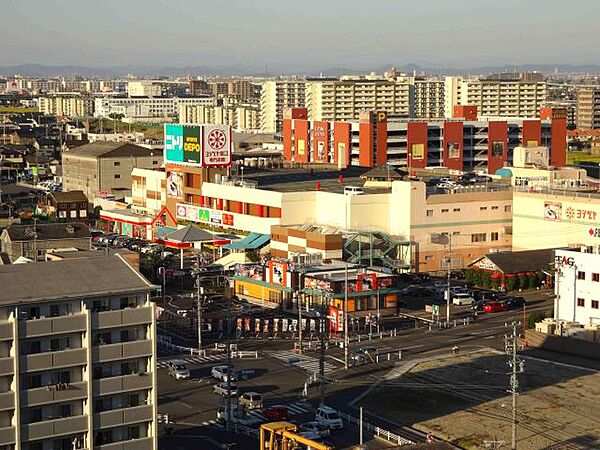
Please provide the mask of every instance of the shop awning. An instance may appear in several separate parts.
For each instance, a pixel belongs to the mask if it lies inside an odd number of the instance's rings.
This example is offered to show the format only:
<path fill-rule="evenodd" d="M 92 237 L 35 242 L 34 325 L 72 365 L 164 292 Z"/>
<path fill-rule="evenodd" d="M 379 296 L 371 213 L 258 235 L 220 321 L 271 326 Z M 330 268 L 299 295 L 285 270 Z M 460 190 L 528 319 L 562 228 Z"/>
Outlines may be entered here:
<path fill-rule="evenodd" d="M 225 245 L 222 247 L 231 250 L 255 250 L 261 247 L 270 241 L 270 234 L 251 233 L 243 239 L 233 243 Z"/>

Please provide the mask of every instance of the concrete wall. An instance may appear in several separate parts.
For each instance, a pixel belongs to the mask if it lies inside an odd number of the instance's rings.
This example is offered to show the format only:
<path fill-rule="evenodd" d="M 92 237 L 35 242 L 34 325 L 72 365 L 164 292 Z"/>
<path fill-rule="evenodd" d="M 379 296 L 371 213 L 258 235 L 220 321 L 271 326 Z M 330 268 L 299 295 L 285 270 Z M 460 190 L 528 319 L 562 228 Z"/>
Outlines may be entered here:
<path fill-rule="evenodd" d="M 600 360 L 600 344 L 593 343 L 581 340 L 554 335 L 548 335 L 531 330 L 526 330 L 524 342 L 525 347 L 536 348 L 571 355 Z"/>

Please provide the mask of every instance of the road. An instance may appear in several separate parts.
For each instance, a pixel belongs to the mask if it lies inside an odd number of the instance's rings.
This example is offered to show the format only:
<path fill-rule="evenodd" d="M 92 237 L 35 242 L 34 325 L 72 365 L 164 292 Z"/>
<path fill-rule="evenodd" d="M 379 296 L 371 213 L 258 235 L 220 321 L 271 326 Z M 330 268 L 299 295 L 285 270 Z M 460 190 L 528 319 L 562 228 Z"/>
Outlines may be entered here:
<path fill-rule="evenodd" d="M 237 342 L 240 349 L 260 351 L 260 359 L 234 360 L 235 369 L 254 369 L 256 376 L 239 384 L 240 391 L 256 391 L 263 394 L 266 406 L 285 403 L 294 414 L 292 419 L 299 423 L 314 419 L 314 411 L 319 402 L 318 387 L 309 387 L 307 399 L 302 396 L 304 385 L 310 375 L 318 370 L 318 353 L 314 351 L 297 358 L 292 352 L 293 342 L 288 340 L 249 339 Z M 225 361 L 217 356 L 209 358 L 187 356 L 193 380 L 175 380 L 167 375 L 163 357 L 158 370 L 159 402 L 159 412 L 169 414 L 178 425 L 174 435 L 161 437 L 161 448 L 169 449 L 184 448 L 181 443 L 196 439 L 203 439 L 210 445 L 210 436 L 239 442 L 240 448 L 248 448 L 248 437 L 227 436 L 222 434 L 223 426 L 216 421 L 216 412 L 221 398 L 212 393 L 212 385 L 216 382 L 210 376 L 210 367 Z M 514 320 L 523 321 L 523 311 L 509 311 L 495 314 L 480 314 L 477 322 L 444 329 L 424 327 L 401 330 L 396 337 L 353 343 L 350 347 L 351 352 L 363 346 L 377 347 L 380 352 L 402 350 L 402 360 L 406 361 L 438 354 L 449 354 L 454 345 L 461 351 L 490 347 L 502 349 L 504 345 L 505 324 Z M 388 374 L 398 363 L 397 357 L 389 361 L 352 367 L 347 371 L 343 369 L 344 350 L 331 345 L 326 354 L 326 378 L 331 381 L 326 390 L 325 403 L 358 418 L 358 410 L 349 405 L 350 400 L 358 398 L 370 386 Z M 552 299 L 547 291 L 527 294 L 527 312 L 552 309 Z M 350 448 L 358 442 L 358 429 L 348 428 L 333 435 L 329 440 L 339 449 Z M 389 423 L 367 414 L 368 421 L 374 425 L 414 438 L 419 438 L 398 424 Z M 369 448 L 385 448 L 369 437 Z M 261 417 L 260 412 L 253 412 L 257 417 Z"/>

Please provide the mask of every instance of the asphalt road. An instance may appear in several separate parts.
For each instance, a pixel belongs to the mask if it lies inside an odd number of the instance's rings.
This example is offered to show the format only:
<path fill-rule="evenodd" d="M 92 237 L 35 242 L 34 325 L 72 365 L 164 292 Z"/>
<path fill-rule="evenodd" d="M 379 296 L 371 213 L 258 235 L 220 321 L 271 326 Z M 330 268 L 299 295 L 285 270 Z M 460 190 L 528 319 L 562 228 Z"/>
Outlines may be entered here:
<path fill-rule="evenodd" d="M 202 360 L 200 356 L 196 362 L 190 357 L 189 365 L 193 380 L 175 380 L 168 376 L 164 368 L 158 369 L 159 403 L 159 412 L 169 414 L 177 424 L 175 434 L 161 437 L 161 448 L 169 449 L 188 448 L 190 441 L 199 442 L 203 441 L 207 447 L 212 444 L 211 439 L 217 442 L 238 442 L 238 448 L 257 448 L 258 444 L 255 438 L 242 437 L 224 434 L 223 427 L 215 421 L 220 398 L 212 392 L 212 386 L 216 381 L 210 377 L 210 367 L 222 363 L 224 359 Z M 288 405 L 295 413 L 291 419 L 299 423 L 314 419 L 314 410 L 319 402 L 319 392 L 316 386 L 308 389 L 308 399 L 303 399 L 302 390 L 310 374 L 318 368 L 318 352 L 306 352 L 306 362 L 291 364 L 293 342 L 286 340 L 256 340 L 251 339 L 238 342 L 239 349 L 258 350 L 262 356 L 258 359 L 234 360 L 235 369 L 254 369 L 255 377 L 239 383 L 240 391 L 256 391 L 263 394 L 266 406 L 281 404 Z M 350 352 L 364 346 L 377 347 L 380 352 L 402 350 L 402 359 L 407 360 L 439 354 L 451 354 L 453 345 L 464 351 L 487 347 L 504 348 L 503 338 L 506 330 L 505 324 L 514 320 L 523 321 L 523 311 L 509 311 L 492 314 L 481 314 L 475 323 L 444 329 L 423 327 L 406 329 L 399 332 L 396 337 L 353 343 L 350 347 Z M 398 360 L 355 366 L 346 371 L 343 367 L 344 350 L 331 345 L 326 354 L 327 371 L 326 376 L 331 382 L 325 391 L 325 403 L 358 418 L 358 410 L 349 405 L 350 401 L 360 396 L 371 385 L 379 380 L 394 367 Z M 526 294 L 528 312 L 551 309 L 553 301 L 548 291 L 540 291 Z M 358 432 L 357 428 L 350 427 L 333 435 L 329 440 L 339 449 L 349 448 L 358 443 Z M 404 430 L 401 425 L 387 422 L 367 414 L 370 423 L 401 434 L 410 435 L 410 430 Z M 379 442 L 369 438 L 367 442 L 370 448 L 386 448 Z"/>

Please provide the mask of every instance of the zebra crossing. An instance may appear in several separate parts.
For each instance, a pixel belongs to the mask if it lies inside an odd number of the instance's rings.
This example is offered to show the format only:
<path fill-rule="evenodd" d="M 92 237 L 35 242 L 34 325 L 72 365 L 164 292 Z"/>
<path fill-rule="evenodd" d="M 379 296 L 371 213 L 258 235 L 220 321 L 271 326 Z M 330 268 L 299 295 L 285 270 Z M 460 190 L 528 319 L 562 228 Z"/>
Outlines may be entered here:
<path fill-rule="evenodd" d="M 201 425 L 202 426 L 213 426 L 219 428 L 224 428 L 224 423 L 215 419 L 211 419 L 213 420 L 204 421 Z"/>
<path fill-rule="evenodd" d="M 204 356 L 196 355 L 173 357 L 166 358 L 161 360 L 157 361 L 157 369 L 167 368 L 170 361 L 181 361 L 188 365 L 205 363 L 208 362 L 215 362 L 224 360 L 228 356 L 225 354 L 216 354 L 214 355 L 208 355 Z"/>
<path fill-rule="evenodd" d="M 296 366 L 301 368 L 312 374 L 320 371 L 320 362 L 318 358 L 302 354 L 298 354 L 291 351 L 279 351 L 277 352 L 271 352 L 270 355 L 271 356 L 286 363 L 291 366 Z M 324 363 L 324 370 L 327 372 L 335 370 L 336 366 L 326 361 Z"/>
<path fill-rule="evenodd" d="M 311 411 L 312 407 L 308 406 L 305 404 L 298 402 L 295 403 L 284 405 L 292 415 L 299 415 L 307 413 Z M 251 410 L 247 411 L 248 416 L 251 416 L 256 418 L 263 422 L 268 421 L 268 419 L 262 413 L 264 410 Z"/>

